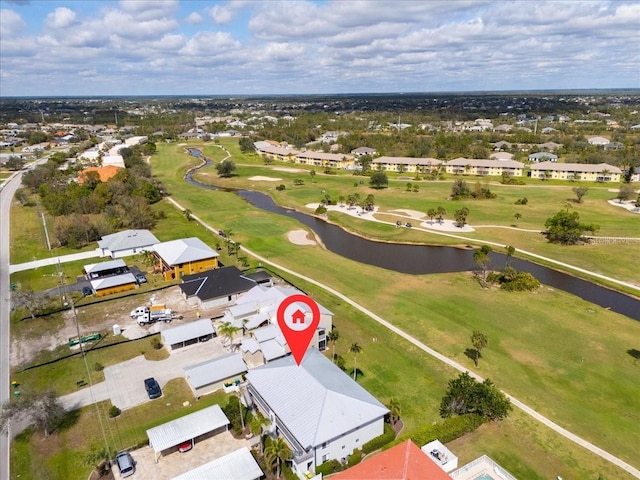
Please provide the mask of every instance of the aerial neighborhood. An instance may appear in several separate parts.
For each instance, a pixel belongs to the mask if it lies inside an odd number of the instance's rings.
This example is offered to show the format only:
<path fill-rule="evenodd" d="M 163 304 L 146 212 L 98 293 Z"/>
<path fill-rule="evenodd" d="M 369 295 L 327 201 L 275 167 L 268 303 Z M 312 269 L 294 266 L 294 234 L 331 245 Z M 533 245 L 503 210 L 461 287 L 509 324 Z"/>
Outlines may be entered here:
<path fill-rule="evenodd" d="M 11 232 L 7 293 L 10 298 L 10 398 L 3 404 L 0 425 L 11 441 L 11 478 L 313 480 L 593 478 L 635 478 L 634 429 L 621 426 L 637 413 L 638 316 L 640 221 L 639 96 L 586 96 L 551 97 L 408 98 L 379 98 L 379 111 L 370 111 L 371 104 L 341 99 L 188 99 L 132 100 L 91 110 L 81 99 L 71 99 L 64 111 L 9 102 L 0 117 L 0 192 L 10 214 Z M 292 324 L 313 325 L 300 362 L 281 307 L 294 301 Z"/>

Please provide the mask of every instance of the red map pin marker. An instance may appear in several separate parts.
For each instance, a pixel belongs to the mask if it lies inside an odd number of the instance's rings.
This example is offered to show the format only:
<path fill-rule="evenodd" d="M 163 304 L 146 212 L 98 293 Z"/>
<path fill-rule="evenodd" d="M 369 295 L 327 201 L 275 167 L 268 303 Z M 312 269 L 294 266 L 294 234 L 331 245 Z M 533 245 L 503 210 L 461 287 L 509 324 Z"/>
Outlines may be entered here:
<path fill-rule="evenodd" d="M 308 296 L 300 294 L 295 294 L 284 299 L 280 304 L 277 311 L 277 316 L 278 324 L 288 344 L 297 365 L 299 366 L 315 333 L 320 321 L 320 310 L 318 304 Z M 311 318 L 309 318 L 308 310 L 310 310 Z"/>

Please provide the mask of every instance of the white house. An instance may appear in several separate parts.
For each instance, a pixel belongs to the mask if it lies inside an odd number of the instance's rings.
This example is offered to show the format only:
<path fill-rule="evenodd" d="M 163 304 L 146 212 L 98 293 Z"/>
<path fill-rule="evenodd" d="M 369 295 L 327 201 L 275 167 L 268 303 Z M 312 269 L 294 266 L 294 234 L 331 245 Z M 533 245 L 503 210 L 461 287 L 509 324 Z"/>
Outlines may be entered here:
<path fill-rule="evenodd" d="M 101 256 L 108 256 L 116 258 L 133 255 L 146 251 L 153 251 L 153 245 L 161 243 L 149 230 L 139 229 L 130 229 L 115 233 L 103 236 L 97 243 Z"/>
<path fill-rule="evenodd" d="M 247 388 L 250 398 L 271 423 L 271 430 L 283 437 L 293 452 L 293 468 L 300 478 L 314 471 L 317 466 L 329 460 L 343 461 L 356 449 L 360 449 L 364 444 L 383 433 L 385 415 L 389 412 L 387 408 L 316 349 L 309 349 L 299 367 L 291 355 L 249 371 L 247 375 Z"/>
<path fill-rule="evenodd" d="M 592 145 L 601 146 L 602 146 L 606 145 L 610 143 L 610 140 L 604 137 L 600 136 L 592 136 L 587 139 L 588 143 Z"/>

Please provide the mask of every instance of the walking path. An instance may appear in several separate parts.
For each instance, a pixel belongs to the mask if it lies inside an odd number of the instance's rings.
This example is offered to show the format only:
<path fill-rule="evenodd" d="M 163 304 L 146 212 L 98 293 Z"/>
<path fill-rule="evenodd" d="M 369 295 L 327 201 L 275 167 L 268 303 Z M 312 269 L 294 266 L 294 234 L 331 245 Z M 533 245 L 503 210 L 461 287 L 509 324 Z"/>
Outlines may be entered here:
<path fill-rule="evenodd" d="M 485 380 L 473 372 L 469 372 L 465 367 L 434 350 L 386 320 L 362 306 L 338 291 L 313 279 L 271 261 L 242 246 L 242 251 L 264 263 L 308 282 L 329 292 L 352 306 L 430 355 L 461 372 L 467 372 L 480 382 Z M 566 438 L 619 467 L 640 479 L 640 470 L 627 463 L 621 459 L 565 429 L 509 394 L 504 392 L 514 405 L 537 420 Z M 192 215 L 199 223 L 216 235 L 219 230 L 208 225 L 196 216 Z M 591 274 L 596 274 L 559 262 L 553 262 Z M 179 209 L 184 210 L 182 206 L 171 198 L 167 199 Z M 483 242 L 499 246 L 505 246 L 492 242 Z M 448 236 L 464 239 L 464 237 L 453 235 Z M 640 290 L 640 287 L 629 285 L 629 286 Z M 537 255 L 533 255 L 539 258 L 545 258 Z"/>
<path fill-rule="evenodd" d="M 35 269 L 46 266 L 55 265 L 59 263 L 63 263 L 92 258 L 100 257 L 100 253 L 97 249 L 91 251 L 83 252 L 61 256 L 52 257 L 19 264 L 14 264 L 9 266 L 9 271 L 11 274 L 16 272 Z"/>

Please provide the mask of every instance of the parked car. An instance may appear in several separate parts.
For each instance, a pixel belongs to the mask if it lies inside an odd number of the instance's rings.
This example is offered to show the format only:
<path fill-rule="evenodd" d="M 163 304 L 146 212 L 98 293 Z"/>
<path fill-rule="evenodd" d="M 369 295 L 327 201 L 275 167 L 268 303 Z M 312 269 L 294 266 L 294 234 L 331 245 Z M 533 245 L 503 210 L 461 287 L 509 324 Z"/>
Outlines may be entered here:
<path fill-rule="evenodd" d="M 135 275 L 136 281 L 138 284 L 147 283 L 147 280 L 144 274 L 140 273 L 139 273 Z"/>
<path fill-rule="evenodd" d="M 135 462 L 129 452 L 119 452 L 116 456 L 115 461 L 117 465 L 119 472 L 121 478 L 129 477 L 135 473 Z"/>
<path fill-rule="evenodd" d="M 152 377 L 144 380 L 145 387 L 148 395 L 150 399 L 154 399 L 159 398 L 162 394 L 161 388 L 156 380 Z"/>
<path fill-rule="evenodd" d="M 82 289 L 82 292 L 83 296 L 89 296 L 93 294 L 93 292 L 92 288 L 88 286 L 84 286 Z"/>
<path fill-rule="evenodd" d="M 189 440 L 182 443 L 178 446 L 178 450 L 180 453 L 184 453 L 190 451 L 193 447 L 193 440 Z"/>

